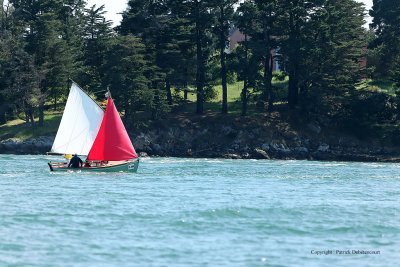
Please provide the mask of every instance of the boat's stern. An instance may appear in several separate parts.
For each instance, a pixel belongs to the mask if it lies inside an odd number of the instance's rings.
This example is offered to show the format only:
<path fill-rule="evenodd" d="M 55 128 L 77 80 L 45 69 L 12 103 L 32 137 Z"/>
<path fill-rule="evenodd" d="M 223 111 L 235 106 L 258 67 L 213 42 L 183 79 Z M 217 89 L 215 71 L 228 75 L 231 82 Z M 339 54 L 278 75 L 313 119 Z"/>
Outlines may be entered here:
<path fill-rule="evenodd" d="M 136 173 L 138 169 L 139 163 L 139 158 L 135 159 L 134 161 L 128 162 L 127 169 L 128 167 L 128 172 L 132 172 Z"/>

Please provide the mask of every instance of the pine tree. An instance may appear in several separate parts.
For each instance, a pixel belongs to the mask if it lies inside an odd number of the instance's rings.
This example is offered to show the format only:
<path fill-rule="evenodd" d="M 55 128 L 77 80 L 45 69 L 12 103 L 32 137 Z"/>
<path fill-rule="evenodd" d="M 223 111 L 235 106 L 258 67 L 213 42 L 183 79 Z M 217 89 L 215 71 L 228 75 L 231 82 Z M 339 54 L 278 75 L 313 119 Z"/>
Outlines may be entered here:
<path fill-rule="evenodd" d="M 186 26 L 187 20 L 178 16 L 173 10 L 173 5 L 168 1 L 144 2 L 140 0 L 132 0 L 128 2 L 128 8 L 123 14 L 122 24 L 118 27 L 118 31 L 123 34 L 131 34 L 141 38 L 146 45 L 146 52 L 149 58 L 154 58 L 156 66 L 159 68 L 158 79 L 162 79 L 162 85 L 165 89 L 168 104 L 172 106 L 172 93 L 171 86 L 181 87 L 186 81 L 188 74 L 188 59 L 191 57 L 190 52 L 190 34 Z"/>
<path fill-rule="evenodd" d="M 233 22 L 234 8 L 238 1 L 236 0 L 222 0 L 220 1 L 215 1 L 214 6 L 217 20 L 215 24 L 216 33 L 218 37 L 218 46 L 220 59 L 221 71 L 222 97 L 222 113 L 224 114 L 228 113 L 228 103 L 227 72 L 228 72 L 226 64 L 226 50 L 228 42 L 228 34 Z"/>
<path fill-rule="evenodd" d="M 207 79 L 206 75 L 207 69 L 207 63 L 212 51 L 210 44 L 211 42 L 211 27 L 213 23 L 212 5 L 212 1 L 208 0 L 170 0 L 169 3 L 171 6 L 172 12 L 178 17 L 187 20 L 189 29 L 193 30 L 191 36 L 195 48 L 196 60 L 196 93 L 197 97 L 196 106 L 196 114 L 204 114 L 204 104 L 206 95 Z"/>
<path fill-rule="evenodd" d="M 17 113 L 22 112 L 26 115 L 22 118 L 33 127 L 35 126 L 34 108 L 38 105 L 42 97 L 39 87 L 39 74 L 34 64 L 34 58 L 25 51 L 23 40 L 8 35 L 2 37 L 0 40 L 0 84 L 2 89 L 0 92 L 0 98 L 7 104 L 6 109 L 11 108 L 17 111 Z"/>
<path fill-rule="evenodd" d="M 326 1 L 323 8 L 317 10 L 312 14 L 304 32 L 306 36 L 304 39 L 303 46 L 306 52 L 303 63 L 300 62 L 302 79 L 306 81 L 315 88 L 319 88 L 333 91 L 354 89 L 355 84 L 361 79 L 363 70 L 360 65 L 359 61 L 363 56 L 366 45 L 367 45 L 366 32 L 363 27 L 364 21 L 363 17 L 364 11 L 363 5 L 352 0 L 338 0 L 336 1 Z"/>
<path fill-rule="evenodd" d="M 107 71 L 103 66 L 105 63 L 105 55 L 108 49 L 109 40 L 112 39 L 112 35 L 111 22 L 105 18 L 106 11 L 104 5 L 98 7 L 95 5 L 85 9 L 84 17 L 83 38 L 83 51 L 82 55 L 83 69 L 82 73 L 80 73 L 79 78 L 83 86 L 92 91 L 100 91 L 105 89 L 106 85 L 104 81 L 104 77 Z"/>
<path fill-rule="evenodd" d="M 278 28 L 277 20 L 278 18 L 278 1 L 268 1 L 268 2 L 256 0 L 253 1 L 247 1 L 241 4 L 238 10 L 239 16 L 238 21 L 238 25 L 242 32 L 249 37 L 248 46 L 251 47 L 254 59 L 258 58 L 258 64 L 262 64 L 263 68 L 263 80 L 262 78 L 264 102 L 268 103 L 267 107 L 270 112 L 273 108 L 273 100 L 274 102 L 272 82 L 273 58 L 272 51 L 277 48 Z"/>
<path fill-rule="evenodd" d="M 321 6 L 322 2 L 329 2 L 329 0 L 306 1 L 296 0 L 284 0 L 279 2 L 280 10 L 281 35 L 282 37 L 280 44 L 281 53 L 287 58 L 287 71 L 289 76 L 288 95 L 288 103 L 291 108 L 295 107 L 298 103 L 298 99 L 302 66 L 302 62 L 304 59 L 304 54 L 303 43 L 305 38 L 304 34 L 310 14 L 311 14 Z"/>
<path fill-rule="evenodd" d="M 66 40 L 60 37 L 63 33 L 63 23 L 60 19 L 60 15 L 64 5 L 61 2 L 52 0 L 37 1 L 19 0 L 10 0 L 10 2 L 15 8 L 15 18 L 18 23 L 16 26 L 24 31 L 25 40 L 27 44 L 25 50 L 29 55 L 33 56 L 35 65 L 40 77 L 40 93 L 41 97 L 38 104 L 39 116 L 39 126 L 44 126 L 44 106 L 47 99 L 51 92 L 58 88 L 63 87 L 68 77 L 68 70 L 73 63 L 73 59 L 70 55 Z"/>
<path fill-rule="evenodd" d="M 105 62 L 104 66 L 105 72 L 104 83 L 108 85 L 116 101 L 125 113 L 125 117 L 129 123 L 134 122 L 136 111 L 145 111 L 150 112 L 156 117 L 161 113 L 167 111 L 166 107 L 162 104 L 165 102 L 154 82 L 157 78 L 153 77 L 155 72 L 153 62 L 148 60 L 145 53 L 146 49 L 140 38 L 128 35 L 126 36 L 120 36 L 110 39 L 107 51 L 105 55 Z"/>
<path fill-rule="evenodd" d="M 370 26 L 375 31 L 376 37 L 369 46 L 376 50 L 380 57 L 380 61 L 376 69 L 376 73 L 381 74 L 379 75 L 390 77 L 393 79 L 398 80 L 396 68 L 398 69 L 400 53 L 400 1 L 384 0 L 374 0 L 372 9 L 369 14 L 372 16 L 373 20 Z"/>

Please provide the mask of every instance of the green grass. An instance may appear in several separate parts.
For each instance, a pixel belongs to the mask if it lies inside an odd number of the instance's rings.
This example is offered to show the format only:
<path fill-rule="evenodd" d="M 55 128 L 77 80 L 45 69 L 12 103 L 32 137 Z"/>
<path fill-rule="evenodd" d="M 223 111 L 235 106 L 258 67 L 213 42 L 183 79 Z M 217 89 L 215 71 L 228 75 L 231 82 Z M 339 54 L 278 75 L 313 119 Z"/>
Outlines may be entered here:
<path fill-rule="evenodd" d="M 366 79 L 360 83 L 356 88 L 360 90 L 365 90 L 375 92 L 383 92 L 391 95 L 395 95 L 396 90 L 393 85 L 393 82 L 389 80 L 383 79 L 378 79 L 374 80 L 370 79 Z"/>
<path fill-rule="evenodd" d="M 10 121 L 3 125 L 0 125 L 0 140 L 10 138 L 16 138 L 21 140 L 25 140 L 31 138 L 42 136 L 51 135 L 55 135 L 59 125 L 61 118 L 61 112 L 49 112 L 49 111 L 45 113 L 45 127 L 37 127 L 33 128 L 29 125 L 25 123 L 25 121 L 18 119 Z"/>
<path fill-rule="evenodd" d="M 236 82 L 238 83 L 228 84 L 228 102 L 233 102 L 239 100 L 240 100 L 240 94 L 243 87 L 243 82 Z M 213 87 L 217 94 L 210 102 L 221 102 L 222 100 L 222 85 L 217 85 Z M 188 101 L 195 102 L 196 100 L 196 92 L 195 88 L 189 88 L 188 97 Z M 180 91 L 179 94 L 182 98 L 183 96 L 183 91 Z"/>
<path fill-rule="evenodd" d="M 30 125 L 25 123 L 25 121 L 18 119 L 10 121 L 3 125 L 0 125 L 0 141 L 9 138 L 15 138 L 23 140 L 40 136 L 55 135 L 57 131 L 62 115 L 62 111 L 45 111 L 45 126 L 32 128 Z M 230 84 L 228 84 L 228 108 L 230 114 L 235 116 L 241 113 L 241 101 L 240 96 L 243 86 L 243 81 Z M 220 112 L 222 99 L 222 85 L 218 85 L 214 87 L 217 96 L 203 105 L 206 112 L 212 112 L 210 113 Z M 194 113 L 196 109 L 196 98 L 195 89 L 191 87 L 191 92 L 188 93 L 188 102 L 182 106 L 177 107 L 177 111 L 183 111 L 191 113 Z M 287 79 L 283 81 L 273 81 L 274 89 L 276 95 L 276 99 L 279 103 L 281 97 L 286 97 Z M 262 112 L 263 110 L 256 106 L 256 104 L 250 99 L 248 106 L 248 110 L 249 114 Z M 183 93 L 182 91 L 178 93 L 183 99 Z M 252 89 L 248 90 L 252 93 Z"/>
<path fill-rule="evenodd" d="M 239 114 L 241 111 L 241 92 L 244 85 L 244 81 L 239 81 L 239 82 L 228 84 L 228 107 L 229 113 L 235 114 Z M 204 105 L 204 109 L 209 112 L 218 112 L 221 110 L 222 96 L 222 85 L 217 85 L 213 87 L 217 95 L 214 98 L 208 101 Z M 277 80 L 274 78 L 272 82 L 274 87 L 274 94 L 276 102 L 282 102 L 286 101 L 287 91 L 288 79 L 286 76 L 286 79 L 282 81 Z M 188 95 L 188 103 L 184 106 L 183 110 L 189 112 L 194 112 L 196 108 L 195 106 L 196 98 L 196 93 L 195 88 L 190 88 Z M 248 106 L 249 113 L 253 112 L 257 112 L 258 109 L 255 105 L 254 101 L 250 100 Z M 252 96 L 259 94 L 253 92 L 252 88 L 249 88 L 249 91 Z M 181 91 L 177 94 L 183 98 L 183 92 Z"/>

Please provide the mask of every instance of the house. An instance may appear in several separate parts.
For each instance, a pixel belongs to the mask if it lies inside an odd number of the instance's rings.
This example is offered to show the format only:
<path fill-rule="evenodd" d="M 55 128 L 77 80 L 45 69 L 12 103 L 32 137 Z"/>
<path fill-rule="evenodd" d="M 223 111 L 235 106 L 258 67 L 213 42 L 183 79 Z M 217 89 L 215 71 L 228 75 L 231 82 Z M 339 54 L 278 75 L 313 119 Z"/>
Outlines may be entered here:
<path fill-rule="evenodd" d="M 235 49 L 239 44 L 241 42 L 245 40 L 245 36 L 239 29 L 235 28 L 233 28 L 230 33 L 229 36 L 229 44 L 228 53 L 229 53 L 235 50 Z M 274 49 L 271 51 L 274 59 L 273 64 L 273 71 L 280 71 L 282 70 L 281 65 L 278 59 L 279 55 L 278 51 L 280 50 L 278 49 Z"/>

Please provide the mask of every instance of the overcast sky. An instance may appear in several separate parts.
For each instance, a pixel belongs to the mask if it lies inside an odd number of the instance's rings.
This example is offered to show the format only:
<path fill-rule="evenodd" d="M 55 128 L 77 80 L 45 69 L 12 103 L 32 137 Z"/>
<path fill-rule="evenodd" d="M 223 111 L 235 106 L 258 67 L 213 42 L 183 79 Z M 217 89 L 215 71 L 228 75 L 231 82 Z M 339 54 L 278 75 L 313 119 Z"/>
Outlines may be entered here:
<path fill-rule="evenodd" d="M 118 13 L 120 13 L 126 9 L 128 0 L 111 0 L 113 1 L 107 0 L 87 0 L 88 4 L 88 6 L 91 6 L 95 4 L 99 6 L 104 4 L 107 11 L 107 16 L 106 14 L 107 19 L 111 20 L 113 21 L 115 26 L 119 24 L 122 18 L 121 14 Z M 356 0 L 360 2 L 364 2 L 368 10 L 369 9 L 370 9 L 372 5 L 372 0 Z"/>

